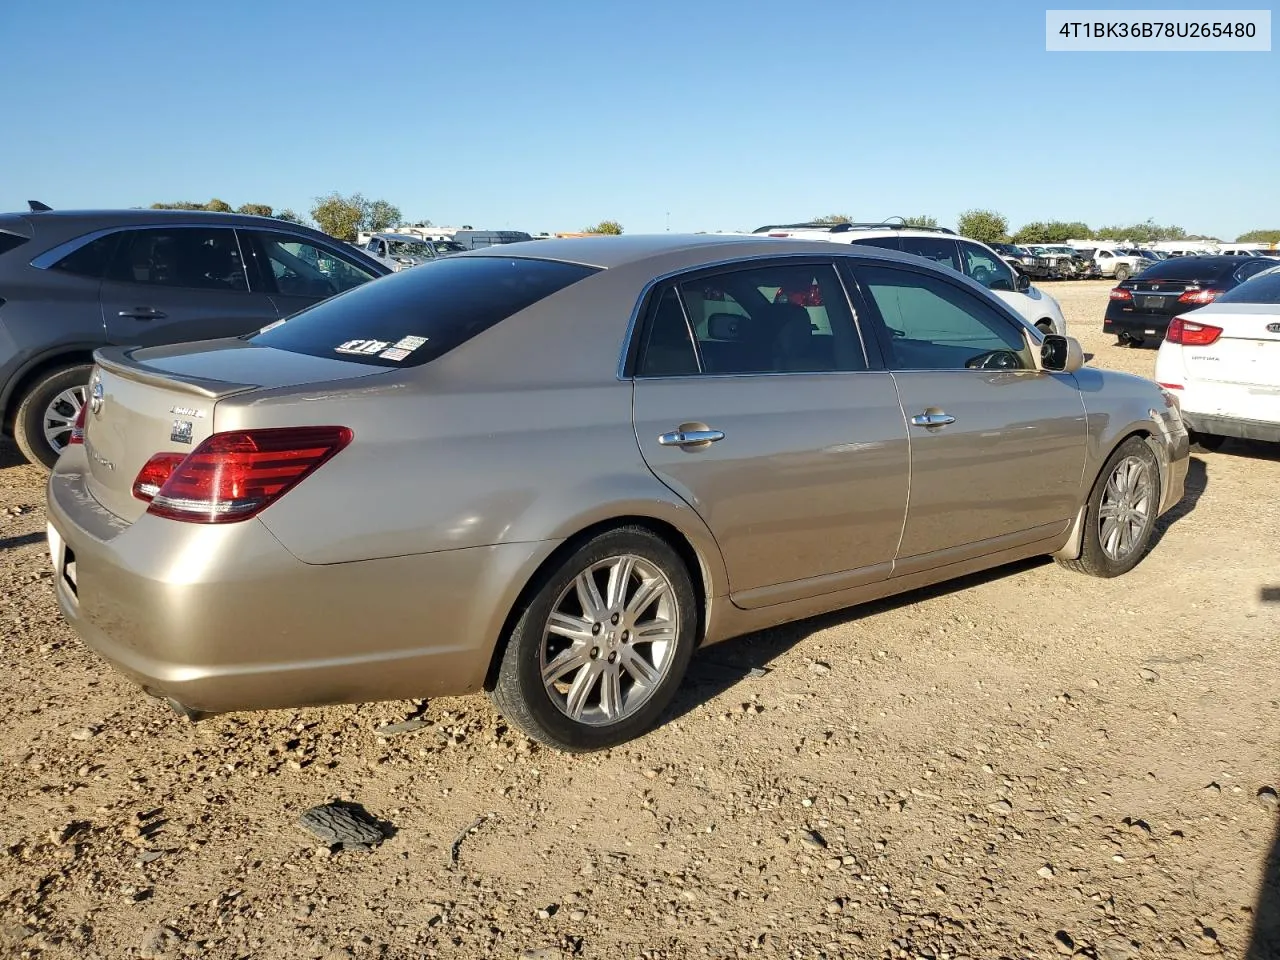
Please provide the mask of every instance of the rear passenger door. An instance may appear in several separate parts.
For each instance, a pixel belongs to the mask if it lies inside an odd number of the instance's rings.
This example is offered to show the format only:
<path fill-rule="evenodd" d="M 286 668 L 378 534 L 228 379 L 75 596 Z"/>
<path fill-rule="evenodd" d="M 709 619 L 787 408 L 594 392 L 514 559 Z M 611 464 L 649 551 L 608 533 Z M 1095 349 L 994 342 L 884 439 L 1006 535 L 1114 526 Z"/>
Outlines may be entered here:
<path fill-rule="evenodd" d="M 661 285 L 650 296 L 634 362 L 634 422 L 640 449 L 651 470 L 696 510 L 714 534 L 726 562 L 733 602 L 748 609 L 830 593 L 887 578 L 901 534 L 906 507 L 908 458 L 906 430 L 892 379 L 865 349 L 841 281 L 831 261 L 777 259 L 689 274 Z"/>
<path fill-rule="evenodd" d="M 903 252 L 923 257 L 950 268 L 958 272 L 962 271 L 956 240 L 941 236 L 931 236 L 925 237 L 909 236 L 901 238 L 901 248 Z"/>
<path fill-rule="evenodd" d="M 141 228 L 123 232 L 99 293 L 108 338 L 112 343 L 152 345 L 238 336 L 256 330 L 277 318 L 275 307 L 265 293 L 251 289 L 235 231 L 230 228 L 195 226 Z"/>

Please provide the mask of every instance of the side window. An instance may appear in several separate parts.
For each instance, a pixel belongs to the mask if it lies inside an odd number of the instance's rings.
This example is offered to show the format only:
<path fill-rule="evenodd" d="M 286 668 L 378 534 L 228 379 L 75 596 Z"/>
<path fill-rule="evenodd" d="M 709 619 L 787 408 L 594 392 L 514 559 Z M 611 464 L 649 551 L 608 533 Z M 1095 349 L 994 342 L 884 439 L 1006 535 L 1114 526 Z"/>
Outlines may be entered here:
<path fill-rule="evenodd" d="M 901 269 L 865 265 L 855 268 L 861 286 L 878 309 L 886 329 L 891 366 L 900 370 L 959 370 L 967 368 L 998 369 L 1035 369 L 1026 339 L 1016 325 L 982 300 L 938 277 Z"/>
<path fill-rule="evenodd" d="M 1265 259 L 1257 258 L 1250 262 L 1242 265 L 1236 272 L 1235 277 L 1238 282 L 1242 282 L 1273 265 L 1274 263 Z"/>
<path fill-rule="evenodd" d="M 902 237 L 901 242 L 901 251 L 929 259 L 942 264 L 960 272 L 961 268 L 958 258 L 955 240 L 930 237 Z"/>
<path fill-rule="evenodd" d="M 117 281 L 194 289 L 234 291 L 248 291 L 248 284 L 235 233 L 229 228 L 141 229 L 124 233 L 108 274 L 109 278 Z"/>
<path fill-rule="evenodd" d="M 977 282 L 993 290 L 1014 290 L 1014 277 L 1011 268 L 996 255 L 973 243 L 960 242 L 960 247 L 964 260 L 964 272 Z"/>
<path fill-rule="evenodd" d="M 698 358 L 678 293 L 674 287 L 667 287 L 657 301 L 650 317 L 637 368 L 637 377 L 662 377 L 695 374 L 699 372 Z"/>
<path fill-rule="evenodd" d="M 100 279 L 104 276 L 122 237 L 118 231 L 98 238 L 82 245 L 53 264 L 51 268 L 83 276 Z"/>
<path fill-rule="evenodd" d="M 867 369 L 862 344 L 843 290 L 832 264 L 808 265 L 777 263 L 685 281 L 679 285 L 697 344 L 704 374 L 855 371 Z"/>
<path fill-rule="evenodd" d="M 263 248 L 276 290 L 282 295 L 323 298 L 348 290 L 374 279 L 375 275 L 340 257 L 332 250 L 283 233 L 260 232 L 255 235 Z"/>
<path fill-rule="evenodd" d="M 1111 259 L 1113 255 L 1109 251 L 1101 250 L 1097 252 L 1097 257 L 1100 259 Z"/>

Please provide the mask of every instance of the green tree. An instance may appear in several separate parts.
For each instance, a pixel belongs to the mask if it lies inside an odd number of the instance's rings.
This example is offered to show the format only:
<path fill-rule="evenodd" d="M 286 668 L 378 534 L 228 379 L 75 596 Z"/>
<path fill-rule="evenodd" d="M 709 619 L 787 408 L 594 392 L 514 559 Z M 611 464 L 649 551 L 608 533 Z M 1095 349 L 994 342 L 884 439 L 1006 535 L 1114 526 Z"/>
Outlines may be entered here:
<path fill-rule="evenodd" d="M 584 232 L 588 233 L 612 235 L 621 235 L 623 232 L 623 227 L 617 220 L 603 220 L 593 226 L 585 227 Z"/>
<path fill-rule="evenodd" d="M 1280 244 L 1280 229 L 1270 230 L 1261 229 L 1248 232 L 1237 237 L 1236 242 L 1241 243 L 1259 243 Z"/>
<path fill-rule="evenodd" d="M 1116 225 L 1103 227 L 1096 231 L 1095 238 L 1111 240 L 1129 240 L 1140 243 L 1149 243 L 1164 240 L 1172 240 L 1187 239 L 1188 235 L 1185 229 L 1176 225 L 1158 225 L 1151 218 L 1143 223 L 1128 225 Z"/>
<path fill-rule="evenodd" d="M 1060 244 L 1069 239 L 1087 239 L 1093 235 L 1087 224 L 1077 221 L 1070 222 L 1056 221 L 1037 221 L 1023 225 L 1012 237 L 1015 243 L 1048 244 Z"/>
<path fill-rule="evenodd" d="M 996 211 L 985 209 L 971 209 L 963 212 L 958 219 L 957 224 L 958 234 L 985 243 L 1006 242 L 1008 235 L 1008 220 Z"/>
<path fill-rule="evenodd" d="M 936 228 L 938 225 L 936 218 L 928 215 L 917 215 L 904 218 L 904 221 L 908 226 L 922 228 Z"/>
<path fill-rule="evenodd" d="M 834 225 L 854 222 L 850 216 L 842 214 L 828 214 L 830 215 L 816 216 L 811 221 L 818 224 L 825 224 Z"/>
<path fill-rule="evenodd" d="M 381 231 L 391 227 L 398 226 L 404 222 L 400 208 L 385 200 L 380 199 L 363 203 L 362 229 L 372 231 Z"/>
<path fill-rule="evenodd" d="M 172 210 L 182 210 L 187 211 L 202 210 L 206 209 L 205 204 L 183 201 L 168 203 L 161 202 L 151 204 L 151 209 L 163 210 L 167 209 Z"/>
<path fill-rule="evenodd" d="M 363 223 L 365 203 L 364 199 L 359 193 L 347 198 L 335 192 L 327 196 L 316 198 L 310 214 L 320 230 L 340 240 L 355 241 Z"/>
<path fill-rule="evenodd" d="M 235 211 L 240 214 L 268 217 L 273 217 L 273 208 L 269 205 L 253 203 L 244 203 Z"/>
<path fill-rule="evenodd" d="M 204 207 L 204 209 L 212 212 L 231 213 L 233 209 L 230 205 L 218 198 L 212 198 Z"/>
<path fill-rule="evenodd" d="M 285 208 L 273 214 L 275 218 L 284 221 L 300 224 L 304 222 L 302 217 L 300 216 L 290 208 Z"/>

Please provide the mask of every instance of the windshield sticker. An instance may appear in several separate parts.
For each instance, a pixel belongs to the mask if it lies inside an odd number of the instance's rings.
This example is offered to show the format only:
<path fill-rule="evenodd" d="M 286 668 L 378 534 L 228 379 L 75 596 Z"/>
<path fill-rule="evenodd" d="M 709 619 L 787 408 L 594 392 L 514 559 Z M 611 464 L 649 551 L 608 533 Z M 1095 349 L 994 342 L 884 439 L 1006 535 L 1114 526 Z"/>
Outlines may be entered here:
<path fill-rule="evenodd" d="M 381 358 L 398 361 L 402 361 L 410 355 L 412 351 L 407 349 L 391 348 L 383 351 L 377 355 Z"/>
<path fill-rule="evenodd" d="M 416 350 L 422 346 L 427 342 L 428 338 L 419 336 L 405 336 L 393 345 L 395 348 L 410 351 Z"/>
<path fill-rule="evenodd" d="M 335 352 L 344 354 L 363 355 L 375 355 L 391 345 L 387 341 L 364 339 L 356 339 L 344 342 L 335 348 Z"/>

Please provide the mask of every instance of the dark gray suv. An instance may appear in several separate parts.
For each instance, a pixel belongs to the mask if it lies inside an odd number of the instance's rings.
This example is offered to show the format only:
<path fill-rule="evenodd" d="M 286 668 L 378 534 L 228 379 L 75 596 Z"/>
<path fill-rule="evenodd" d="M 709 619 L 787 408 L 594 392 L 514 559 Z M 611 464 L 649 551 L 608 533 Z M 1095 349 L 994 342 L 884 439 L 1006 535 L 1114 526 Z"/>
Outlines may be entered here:
<path fill-rule="evenodd" d="M 55 211 L 33 202 L 30 213 L 0 214 L 0 406 L 4 427 L 31 461 L 51 466 L 67 441 L 86 394 L 94 348 L 110 344 L 163 344 L 243 335 L 343 291 L 392 272 L 378 261 L 316 230 L 270 218 L 230 214 L 161 210 Z"/>

